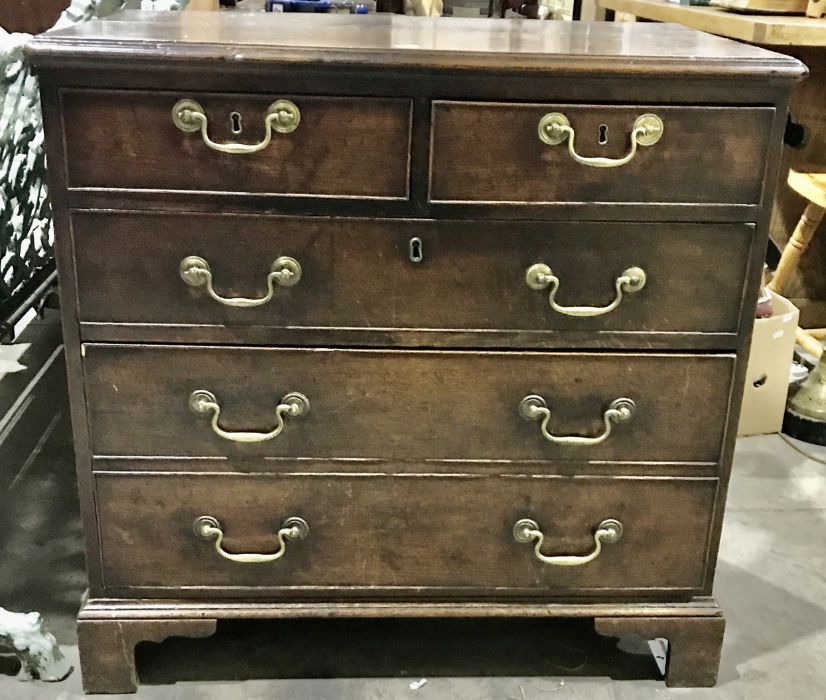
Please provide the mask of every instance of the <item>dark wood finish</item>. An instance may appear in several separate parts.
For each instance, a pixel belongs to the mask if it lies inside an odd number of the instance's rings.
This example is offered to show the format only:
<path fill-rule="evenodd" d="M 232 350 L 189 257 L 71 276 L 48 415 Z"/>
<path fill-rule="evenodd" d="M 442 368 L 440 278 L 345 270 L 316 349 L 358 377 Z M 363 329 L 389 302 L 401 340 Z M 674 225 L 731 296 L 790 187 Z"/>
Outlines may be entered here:
<path fill-rule="evenodd" d="M 404 199 L 408 194 L 410 127 L 410 100 L 360 99 L 337 97 L 310 97 L 280 94 L 249 95 L 191 92 L 138 92 L 69 90 L 60 94 L 66 146 L 69 189 L 96 188 L 266 193 Z M 243 155 L 221 153 L 208 147 L 199 133 L 184 133 L 172 123 L 172 109 L 180 99 L 193 99 L 202 106 L 209 121 L 208 134 L 215 142 L 255 144 L 264 140 L 264 121 L 268 107 L 280 98 L 292 100 L 302 112 L 299 127 L 290 134 L 275 134 L 265 150 Z M 230 114 L 235 111 L 242 116 L 243 134 L 232 135 Z"/>
<path fill-rule="evenodd" d="M 721 617 L 720 610 L 713 599 L 696 595 L 692 600 L 678 603 L 647 601 L 598 602 L 579 600 L 574 602 L 500 601 L 372 601 L 351 600 L 343 601 L 280 601 L 276 602 L 233 600 L 152 599 L 117 598 L 113 597 L 86 600 L 80 610 L 79 619 L 87 620 L 144 619 L 187 619 L 192 617 L 258 619 L 346 617 L 350 618 L 405 617 L 546 617 L 587 618 L 610 617 L 690 618 Z"/>
<path fill-rule="evenodd" d="M 720 456 L 733 370 L 732 356 L 446 352 L 252 348 L 104 345 L 86 345 L 85 371 L 92 450 L 98 455 L 281 457 L 386 459 L 395 462 L 428 460 L 655 461 L 716 463 Z M 229 431 L 270 431 L 275 425 L 274 411 L 282 396 L 295 390 L 306 395 L 312 408 L 306 416 L 290 419 L 279 437 L 263 443 L 235 443 L 214 435 L 207 416 L 193 414 L 188 407 L 188 396 L 199 388 L 213 392 L 222 408 L 220 426 Z M 531 394 L 543 395 L 553 413 L 549 430 L 558 435 L 598 435 L 604 430 L 603 413 L 614 399 L 628 397 L 637 403 L 637 413 L 629 423 L 616 425 L 608 439 L 598 445 L 555 445 L 541 436 L 539 423 L 520 418 L 519 401 Z"/>
<path fill-rule="evenodd" d="M 29 46 L 28 53 L 39 65 L 64 69 L 78 63 L 87 67 L 102 58 L 109 67 L 149 65 L 155 70 L 208 65 L 212 71 L 243 73 L 252 70 L 271 70 L 272 65 L 323 65 L 344 76 L 351 66 L 369 66 L 371 70 L 419 68 L 430 70 L 501 70 L 504 64 L 508 75 L 521 69 L 545 73 L 623 76 L 693 76 L 728 81 L 735 77 L 745 82 L 760 81 L 764 90 L 769 80 L 778 86 L 805 76 L 805 67 L 788 57 L 675 26 L 646 28 L 629 41 L 627 30 L 608 23 L 528 23 L 516 33 L 512 24 L 453 18 L 447 24 L 439 18 L 378 15 L 365 22 L 335 15 L 239 14 L 228 20 L 216 14 L 146 15 L 125 12 L 114 18 L 91 22 L 55 33 Z"/>
<path fill-rule="evenodd" d="M 474 103 L 438 101 L 433 106 L 432 156 L 430 198 L 435 201 L 475 201 L 497 203 L 528 203 L 592 201 L 615 202 L 752 204 L 759 202 L 768 143 L 767 137 L 774 115 L 773 109 L 597 105 Z M 663 135 L 658 143 L 647 147 L 640 146 L 633 161 L 619 168 L 593 168 L 575 162 L 568 151 L 568 142 L 553 146 L 542 143 L 536 132 L 541 117 L 555 111 L 567 116 L 575 133 L 576 152 L 585 157 L 621 158 L 629 152 L 631 131 L 636 117 L 653 112 L 664 121 Z M 607 144 L 598 144 L 599 128 L 607 126 Z M 720 177 L 708 178 L 709 173 L 720 173 Z"/>
<path fill-rule="evenodd" d="M 93 553 L 98 552 L 97 523 L 95 512 L 93 477 L 90 467 L 91 457 L 87 419 L 82 363 L 82 347 L 79 326 L 76 319 L 75 303 L 77 298 L 76 277 L 74 271 L 74 256 L 71 243 L 69 216 L 64 168 L 48 169 L 49 195 L 55 230 L 64 233 L 55 236 L 55 251 L 61 302 L 62 333 L 66 365 L 70 409 L 83 532 L 87 550 L 86 567 L 91 594 L 96 595 L 101 590 L 100 558 Z M 45 130 L 57 136 L 46 139 L 45 145 L 48 162 L 61 163 L 65 157 L 61 134 L 58 88 L 40 81 L 41 102 Z"/>
<path fill-rule="evenodd" d="M 21 32 L 35 34 L 45 31 L 54 25 L 63 10 L 69 6 L 70 0 L 4 0 L 0 6 L 0 27 L 11 33 Z"/>
<path fill-rule="evenodd" d="M 636 478 L 542 478 L 512 479 L 452 475 L 428 478 L 407 478 L 377 474 L 371 476 L 171 475 L 97 474 L 98 516 L 106 526 L 100 534 L 105 589 L 151 596 L 178 595 L 181 589 L 208 596 L 327 597 L 334 595 L 475 597 L 481 596 L 600 597 L 635 593 L 682 598 L 702 592 L 710 512 L 716 489 L 716 479 L 647 480 Z M 600 556 L 588 566 L 559 567 L 542 564 L 534 556 L 533 545 L 516 543 L 511 530 L 519 518 L 533 518 L 546 534 L 543 554 L 585 554 L 594 549 L 594 529 L 607 517 L 622 521 L 624 534 L 616 544 L 604 545 Z M 201 514 L 217 517 L 225 532 L 223 547 L 230 552 L 271 552 L 278 549 L 275 533 L 288 516 L 303 517 L 309 525 L 309 535 L 304 541 L 288 542 L 283 558 L 271 563 L 244 564 L 221 559 L 211 541 L 196 538 L 191 525 Z"/>
<path fill-rule="evenodd" d="M 627 630 L 674 640 L 669 683 L 710 683 L 723 623 L 711 593 L 753 317 L 791 84 L 806 73 L 796 60 L 670 26 L 445 21 L 418 18 L 163 13 L 126 15 L 37 38 L 27 49 L 39 70 L 47 132 L 63 314 L 92 598 L 78 618 L 124 624 L 244 617 L 580 616 L 624 619 Z M 547 190 L 547 164 L 533 165 L 513 135 L 515 124 L 536 105 L 576 105 L 578 123 L 597 125 L 644 105 L 667 111 L 668 170 L 651 161 L 597 174 L 568 169 L 564 183 Z M 312 538 L 295 544 L 332 563 L 311 596 L 283 581 L 245 580 L 196 589 L 174 585 L 199 571 L 210 543 L 195 539 L 181 515 L 194 501 L 222 508 L 229 545 L 271 544 L 272 503 L 301 498 L 313 510 Z M 447 532 L 465 532 L 476 519 L 472 549 L 495 555 L 510 497 L 561 529 L 547 541 L 587 547 L 580 517 L 612 503 L 633 528 L 580 571 L 556 572 L 529 558 L 535 577 L 513 565 L 482 567 L 482 585 L 507 582 L 470 598 L 460 584 L 476 582 Z M 305 166 L 209 153 L 190 156 L 198 142 L 172 129 L 170 97 L 201 96 L 218 129 L 232 102 L 258 113 L 280 95 L 305 101 L 317 128 L 295 156 Z M 250 322 L 236 315 L 216 316 L 202 298 L 178 295 L 176 258 L 183 244 L 202 244 L 216 270 L 216 286 L 247 294 L 246 258 L 298 240 L 317 297 L 317 306 L 290 289 L 291 311 L 275 305 Z M 595 304 L 610 292 L 613 264 L 630 252 L 668 272 L 649 278 L 653 296 L 638 296 L 606 318 L 547 327 L 547 296 L 526 297 L 503 271 L 540 247 L 563 278 L 559 301 Z M 585 455 L 549 444 L 516 413 L 522 390 L 544 393 L 554 409 L 553 429 L 595 433 L 606 392 L 636 386 L 643 399 L 633 422 Z M 306 418 L 289 420 L 285 432 L 269 447 L 216 443 L 206 421 L 188 412 L 185 399 L 204 377 L 226 405 L 222 425 L 245 429 L 271 426 L 273 399 L 289 390 L 305 390 L 313 408 Z M 477 114 L 506 107 L 511 120 L 465 122 L 449 161 L 455 177 L 431 171 L 433 103 L 473 103 Z M 90 671 L 98 688 L 134 688 L 131 654 Z M 399 256 L 408 231 L 420 231 L 430 252 L 413 281 Z M 379 150 L 352 121 L 330 124 L 330 113 L 355 116 L 355 104 L 385 138 Z M 470 194 L 465 202 L 429 201 L 430 179 Z M 87 670 L 102 648 L 122 637 L 103 632 L 81 648 Z M 369 535 L 396 525 L 399 539 L 381 549 Z M 389 590 L 404 591 L 395 600 L 375 594 L 371 568 Z M 454 525 L 439 531 L 438 516 L 421 525 L 430 538 L 416 539 L 415 525 L 434 513 Z M 321 535 L 335 527 L 340 549 L 329 551 Z M 167 541 L 189 542 L 182 556 L 163 552 Z M 134 522 L 143 554 L 128 560 Z M 336 569 L 361 583 L 345 588 L 332 581 Z M 598 569 L 613 588 L 588 588 Z M 644 567 L 632 567 L 621 546 L 632 547 Z M 361 538 L 335 520 L 366 525 Z M 622 120 L 609 123 L 609 134 L 624 133 Z M 488 171 L 462 177 L 469 163 Z M 390 589 L 394 573 L 408 589 Z"/>
<path fill-rule="evenodd" d="M 86 693 L 133 693 L 137 691 L 139 681 L 135 664 L 134 650 L 137 643 L 144 641 L 159 642 L 174 636 L 183 636 L 197 638 L 208 637 L 216 631 L 217 621 L 213 619 L 135 620 L 108 621 L 104 620 L 85 620 L 80 618 L 77 625 L 78 643 L 80 652 L 83 687 Z"/>
<path fill-rule="evenodd" d="M 725 624 L 724 617 L 681 617 L 677 618 L 625 617 L 599 617 L 595 619 L 595 629 L 600 634 L 617 637 L 627 634 L 636 634 L 646 639 L 665 638 L 668 642 L 665 679 L 667 687 L 713 687 L 717 681 Z"/>
<path fill-rule="evenodd" d="M 406 336 L 426 328 L 426 345 L 489 343 L 512 348 L 509 336 L 523 331 L 522 344 L 548 347 L 564 341 L 563 334 L 600 338 L 608 343 L 621 333 L 625 346 L 650 347 L 650 335 L 661 333 L 689 348 L 710 333 L 722 349 L 735 347 L 744 279 L 753 237 L 753 227 L 729 225 L 534 223 L 504 224 L 496 222 L 293 218 L 227 215 L 203 216 L 150 213 L 75 212 L 72 217 L 81 322 L 94 323 L 102 334 L 117 332 L 111 325 L 137 326 L 145 340 L 162 340 L 174 325 L 182 338 L 195 331 L 200 341 L 225 341 L 227 331 L 270 328 L 269 342 L 300 342 L 301 332 L 316 332 L 345 345 L 382 332 L 378 344 L 386 344 L 391 333 L 395 344 L 416 344 Z M 226 307 L 211 299 L 204 288 L 190 288 L 178 275 L 179 262 L 192 254 L 208 260 L 217 290 L 223 296 L 264 297 L 270 264 L 281 255 L 293 256 L 302 264 L 302 279 L 296 287 L 277 288 L 275 298 L 265 306 L 249 308 Z M 562 280 L 557 302 L 564 305 L 607 305 L 615 297 L 615 278 L 633 264 L 647 270 L 647 284 L 638 294 L 628 295 L 614 312 L 590 318 L 575 318 L 551 310 L 546 292 L 532 291 L 525 282 L 525 270 L 535 262 L 549 263 Z M 423 258 L 419 264 L 410 262 L 410 240 L 420 238 Z M 141 257 L 147 249 L 159 251 L 151 260 Z M 673 256 L 674 245 L 680 246 L 681 256 Z"/>
<path fill-rule="evenodd" d="M 84 689 L 90 693 L 134 692 L 137 685 L 133 651 L 138 641 L 159 641 L 168 636 L 204 637 L 213 634 L 217 620 L 227 618 L 264 619 L 344 617 L 349 618 L 402 617 L 547 617 L 594 618 L 596 631 L 607 636 L 635 634 L 648 638 L 665 638 L 670 642 L 666 666 L 666 683 L 670 686 L 714 685 L 719 663 L 719 654 L 725 622 L 718 608 L 711 599 L 697 598 L 693 602 L 675 605 L 659 603 L 626 603 L 614 604 L 579 602 L 574 603 L 488 602 L 366 602 L 354 601 L 294 603 L 172 600 L 134 601 L 126 599 L 93 599 L 85 601 L 79 614 L 78 631 L 82 660 L 101 658 L 105 663 L 83 667 Z"/>

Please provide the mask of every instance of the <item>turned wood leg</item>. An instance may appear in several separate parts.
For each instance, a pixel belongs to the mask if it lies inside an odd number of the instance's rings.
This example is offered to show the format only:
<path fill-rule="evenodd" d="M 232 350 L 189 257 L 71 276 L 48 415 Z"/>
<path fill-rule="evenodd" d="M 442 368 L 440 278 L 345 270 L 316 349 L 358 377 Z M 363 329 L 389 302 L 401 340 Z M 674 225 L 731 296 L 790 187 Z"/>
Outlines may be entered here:
<path fill-rule="evenodd" d="M 169 637 L 177 636 L 192 637 L 208 637 L 216 631 L 217 621 L 213 619 L 131 620 L 82 620 L 78 621 L 78 635 L 83 687 L 86 693 L 132 693 L 137 691 L 138 683 L 135 661 L 135 646 L 142 641 L 160 642 Z"/>
<path fill-rule="evenodd" d="M 711 687 L 716 685 L 725 625 L 724 617 L 620 617 L 595 619 L 595 630 L 604 636 L 619 637 L 625 634 L 637 634 L 646 639 L 665 638 L 669 643 L 666 664 L 665 682 L 668 687 Z"/>
<path fill-rule="evenodd" d="M 784 247 L 774 276 L 769 285 L 770 289 L 781 295 L 786 295 L 786 288 L 793 273 L 796 269 L 801 256 L 808 247 L 824 215 L 825 210 L 813 202 L 809 202 L 791 237 Z"/>

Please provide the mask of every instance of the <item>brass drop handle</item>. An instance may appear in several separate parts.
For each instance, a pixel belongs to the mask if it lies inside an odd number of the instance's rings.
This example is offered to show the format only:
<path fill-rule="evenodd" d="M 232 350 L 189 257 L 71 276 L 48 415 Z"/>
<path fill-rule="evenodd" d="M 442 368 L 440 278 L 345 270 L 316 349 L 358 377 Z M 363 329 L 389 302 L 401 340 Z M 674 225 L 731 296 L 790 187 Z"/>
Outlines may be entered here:
<path fill-rule="evenodd" d="M 629 163 L 637 155 L 637 146 L 651 146 L 657 143 L 663 135 L 664 127 L 662 119 L 654 114 L 645 114 L 637 117 L 633 125 L 631 135 L 631 147 L 629 152 L 621 158 L 589 157 L 580 156 L 575 149 L 575 132 L 568 118 L 560 113 L 548 113 L 541 118 L 538 125 L 538 134 L 541 141 L 549 145 L 557 145 L 563 143 L 567 138 L 569 155 L 577 162 L 586 166 L 602 168 L 618 167 Z"/>
<path fill-rule="evenodd" d="M 300 281 L 302 273 L 301 265 L 293 258 L 286 256 L 278 257 L 271 265 L 271 270 L 266 279 L 268 292 L 263 297 L 255 298 L 233 297 L 223 297 L 216 292 L 213 285 L 213 277 L 208 262 L 199 256 L 188 256 L 181 261 L 179 268 L 179 275 L 187 285 L 194 287 L 205 287 L 209 295 L 218 302 L 226 306 L 245 308 L 261 306 L 271 301 L 274 295 L 275 285 L 287 287 L 295 285 Z"/>
<path fill-rule="evenodd" d="M 535 521 L 530 519 L 521 519 L 514 524 L 513 531 L 513 538 L 520 543 L 529 543 L 535 540 L 534 553 L 537 559 L 546 564 L 557 566 L 578 566 L 586 564 L 597 558 L 601 554 L 603 542 L 607 544 L 616 543 L 623 535 L 623 525 L 616 519 L 606 519 L 599 523 L 594 533 L 595 548 L 587 555 L 545 555 L 541 551 L 545 536 Z"/>
<path fill-rule="evenodd" d="M 558 313 L 576 317 L 591 317 L 605 314 L 617 308 L 623 299 L 623 294 L 633 294 L 638 292 L 645 286 L 647 279 L 645 271 L 637 266 L 627 268 L 615 280 L 615 297 L 608 305 L 600 307 L 588 306 L 564 306 L 557 304 L 556 297 L 560 284 L 560 279 L 554 274 L 549 266 L 543 263 L 536 263 L 527 269 L 525 277 L 527 285 L 533 290 L 542 290 L 550 288 L 549 301 L 551 308 Z"/>
<path fill-rule="evenodd" d="M 230 143 L 219 143 L 212 140 L 208 134 L 208 119 L 201 105 L 194 100 L 184 99 L 176 103 L 172 110 L 172 121 L 177 128 L 186 133 L 191 133 L 199 131 L 204 142 L 209 148 L 226 154 L 251 154 L 265 149 L 271 143 L 273 131 L 284 135 L 296 130 L 300 122 L 300 110 L 292 101 L 282 99 L 275 102 L 268 108 L 264 121 L 265 135 L 264 139 L 256 144 Z"/>
<path fill-rule="evenodd" d="M 218 519 L 208 515 L 197 517 L 193 524 L 193 530 L 198 537 L 209 540 L 214 538 L 216 552 L 222 557 L 233 562 L 246 563 L 264 563 L 278 560 L 285 554 L 287 540 L 295 541 L 305 539 L 309 533 L 309 525 L 300 517 L 291 517 L 285 520 L 276 534 L 279 545 L 278 551 L 266 554 L 258 553 L 229 553 L 222 546 L 224 534 Z"/>
<path fill-rule="evenodd" d="M 275 409 L 277 425 L 268 432 L 238 431 L 227 431 L 220 427 L 218 423 L 221 412 L 221 408 L 214 394 L 204 389 L 199 389 L 191 393 L 189 400 L 189 406 L 193 413 L 200 415 L 211 415 L 211 427 L 214 433 L 224 439 L 235 442 L 248 443 L 254 443 L 268 441 L 278 436 L 283 430 L 285 426 L 285 417 L 297 418 L 306 415 L 310 409 L 309 400 L 302 393 L 292 392 L 285 395 Z"/>
<path fill-rule="evenodd" d="M 541 432 L 545 439 L 554 444 L 588 446 L 603 443 L 611 434 L 613 424 L 627 422 L 633 418 L 637 407 L 632 399 L 620 398 L 613 400 L 603 414 L 604 431 L 598 435 L 593 437 L 575 436 L 555 436 L 549 432 L 548 427 L 551 417 L 551 412 L 544 398 L 537 395 L 528 395 L 522 399 L 519 405 L 519 414 L 525 419 L 531 421 L 541 421 Z"/>

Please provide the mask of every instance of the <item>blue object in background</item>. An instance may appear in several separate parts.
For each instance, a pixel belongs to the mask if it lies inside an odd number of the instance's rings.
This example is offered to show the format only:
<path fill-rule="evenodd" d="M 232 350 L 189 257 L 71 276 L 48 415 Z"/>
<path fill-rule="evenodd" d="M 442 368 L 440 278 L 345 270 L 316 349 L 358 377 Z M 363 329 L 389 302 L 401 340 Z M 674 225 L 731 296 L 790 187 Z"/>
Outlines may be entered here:
<path fill-rule="evenodd" d="M 336 13 L 367 14 L 369 10 L 368 6 L 363 4 L 357 4 L 351 0 L 266 0 L 264 9 L 268 12 L 280 11 L 285 12 Z"/>

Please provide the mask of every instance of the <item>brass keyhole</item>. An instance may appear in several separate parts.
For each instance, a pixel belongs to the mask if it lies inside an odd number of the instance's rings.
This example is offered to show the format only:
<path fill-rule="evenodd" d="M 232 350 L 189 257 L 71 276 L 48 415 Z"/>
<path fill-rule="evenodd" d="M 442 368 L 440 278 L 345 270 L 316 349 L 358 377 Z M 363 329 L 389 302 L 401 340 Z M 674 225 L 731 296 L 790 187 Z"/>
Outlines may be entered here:
<path fill-rule="evenodd" d="M 418 237 L 412 237 L 409 242 L 409 260 L 414 263 L 421 263 L 423 259 L 423 241 Z"/>
<path fill-rule="evenodd" d="M 608 141 L 608 129 L 607 125 L 603 124 L 598 127 L 598 143 L 601 145 L 606 145 Z"/>
<path fill-rule="evenodd" d="M 230 115 L 231 131 L 233 135 L 237 135 L 241 134 L 243 130 L 242 123 L 242 118 L 240 113 L 236 112 L 232 112 Z"/>

